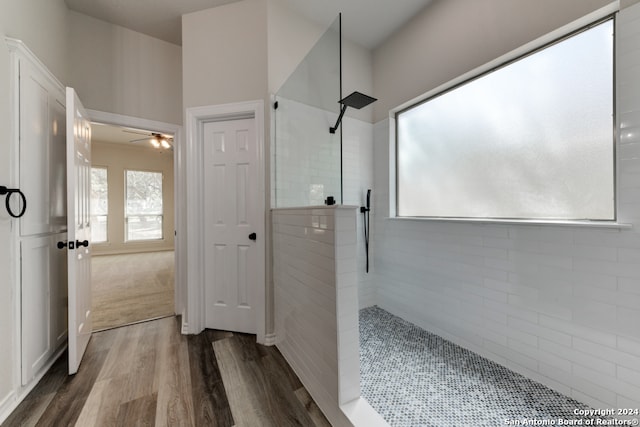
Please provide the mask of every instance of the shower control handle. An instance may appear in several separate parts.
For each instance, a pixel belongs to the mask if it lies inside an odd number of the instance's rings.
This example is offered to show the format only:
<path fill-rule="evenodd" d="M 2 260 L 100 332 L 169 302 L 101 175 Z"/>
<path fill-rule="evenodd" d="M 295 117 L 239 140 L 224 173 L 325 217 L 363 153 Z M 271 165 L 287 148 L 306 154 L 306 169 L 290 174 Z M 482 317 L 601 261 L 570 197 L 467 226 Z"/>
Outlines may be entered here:
<path fill-rule="evenodd" d="M 251 240 L 256 241 L 257 237 L 257 235 L 254 231 L 253 233 L 249 234 L 248 238 Z"/>

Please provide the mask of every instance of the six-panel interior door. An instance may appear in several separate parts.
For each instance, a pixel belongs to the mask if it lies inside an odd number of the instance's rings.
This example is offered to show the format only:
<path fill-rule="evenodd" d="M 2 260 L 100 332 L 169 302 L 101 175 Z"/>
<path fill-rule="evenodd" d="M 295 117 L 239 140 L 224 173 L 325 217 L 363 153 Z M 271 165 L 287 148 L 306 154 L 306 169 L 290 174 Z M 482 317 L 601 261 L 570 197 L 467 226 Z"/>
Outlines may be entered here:
<path fill-rule="evenodd" d="M 258 166 L 259 155 L 255 132 L 254 119 L 204 123 L 204 136 L 205 248 L 205 316 L 207 328 L 256 333 L 256 290 L 263 285 L 264 256 L 258 243 L 264 239 L 261 213 L 259 209 L 260 200 Z"/>
<path fill-rule="evenodd" d="M 90 338 L 92 329 L 91 318 L 91 250 L 89 246 L 90 237 L 90 187 L 91 165 L 91 128 L 89 118 L 73 88 L 66 89 L 67 126 L 67 177 L 68 261 L 68 296 L 69 300 L 68 315 L 68 336 L 69 374 L 76 374 Z"/>

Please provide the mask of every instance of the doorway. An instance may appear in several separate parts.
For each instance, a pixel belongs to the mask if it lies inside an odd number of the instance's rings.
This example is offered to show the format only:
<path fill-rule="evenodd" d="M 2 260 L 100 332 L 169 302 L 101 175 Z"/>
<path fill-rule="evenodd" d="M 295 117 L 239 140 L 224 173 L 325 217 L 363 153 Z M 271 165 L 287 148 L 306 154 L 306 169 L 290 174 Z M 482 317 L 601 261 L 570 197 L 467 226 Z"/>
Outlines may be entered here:
<path fill-rule="evenodd" d="M 188 235 L 189 271 L 187 312 L 187 321 L 183 323 L 184 330 L 190 333 L 199 333 L 207 327 L 226 328 L 232 330 L 243 329 L 237 325 L 242 322 L 217 326 L 221 317 L 214 313 L 207 313 L 208 300 L 216 304 L 225 299 L 217 297 L 222 293 L 207 292 L 211 287 L 224 282 L 215 279 L 211 282 L 207 281 L 221 272 L 246 271 L 238 261 L 243 257 L 237 256 L 235 264 L 225 264 L 222 257 L 217 258 L 220 267 L 214 273 L 207 266 L 217 261 L 215 256 L 207 256 L 219 250 L 225 252 L 225 247 L 230 247 L 229 253 L 255 254 L 255 261 L 251 277 L 255 277 L 255 283 L 248 284 L 254 301 L 250 306 L 253 313 L 250 322 L 255 328 L 257 342 L 264 345 L 266 333 L 266 258 L 266 243 L 269 232 L 266 226 L 265 194 L 264 115 L 264 101 L 259 100 L 236 103 L 187 108 L 185 126 L 186 131 L 185 164 L 186 191 L 189 202 L 188 222 L 192 226 L 184 229 Z M 248 225 L 251 229 L 240 229 L 240 216 L 226 214 L 223 223 L 230 226 L 228 236 L 238 233 L 247 240 L 243 243 L 230 240 L 226 243 L 212 232 L 210 239 L 203 228 L 210 219 L 205 212 L 213 212 L 217 209 L 227 210 L 235 200 L 236 208 L 241 207 L 237 202 L 246 198 L 228 199 L 208 199 L 205 195 L 212 187 L 206 171 L 217 167 L 217 172 L 226 174 L 224 165 L 232 165 L 228 171 L 235 182 L 246 182 L 252 189 L 252 205 L 246 207 Z M 224 132 L 209 123 L 232 121 L 248 119 L 252 122 L 253 132 L 238 131 L 246 135 L 234 146 L 237 152 L 254 152 L 251 156 L 255 161 L 255 170 L 249 173 L 250 167 L 240 167 L 244 160 L 239 161 L 216 155 L 230 147 L 223 143 L 227 137 L 221 138 Z M 243 304 L 237 298 L 229 298 L 239 310 Z M 204 156 L 211 155 L 210 161 L 205 165 Z M 213 185 L 220 185 L 221 180 L 214 180 Z M 219 194 L 230 193 L 223 189 Z M 234 280 L 224 280 L 233 285 Z M 219 308 L 225 308 L 222 301 Z"/>
<path fill-rule="evenodd" d="M 177 236 L 179 210 L 178 205 L 176 154 L 179 148 L 179 126 L 129 117 L 91 111 L 92 127 L 92 192 L 91 196 L 92 228 L 92 290 L 93 332 L 180 313 L 179 290 L 176 286 L 179 268 Z"/>

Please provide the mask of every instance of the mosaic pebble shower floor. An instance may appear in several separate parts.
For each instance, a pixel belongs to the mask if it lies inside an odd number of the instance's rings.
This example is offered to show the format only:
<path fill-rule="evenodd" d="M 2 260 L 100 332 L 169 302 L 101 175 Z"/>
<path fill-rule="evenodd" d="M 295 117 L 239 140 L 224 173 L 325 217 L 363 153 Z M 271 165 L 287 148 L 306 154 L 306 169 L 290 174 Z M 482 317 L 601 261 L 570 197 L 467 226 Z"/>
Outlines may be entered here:
<path fill-rule="evenodd" d="M 376 306 L 360 310 L 360 338 L 361 394 L 392 427 L 504 426 L 527 420 L 577 420 L 582 418 L 574 414 L 574 409 L 589 409 L 589 407 L 459 346 L 424 330 Z"/>

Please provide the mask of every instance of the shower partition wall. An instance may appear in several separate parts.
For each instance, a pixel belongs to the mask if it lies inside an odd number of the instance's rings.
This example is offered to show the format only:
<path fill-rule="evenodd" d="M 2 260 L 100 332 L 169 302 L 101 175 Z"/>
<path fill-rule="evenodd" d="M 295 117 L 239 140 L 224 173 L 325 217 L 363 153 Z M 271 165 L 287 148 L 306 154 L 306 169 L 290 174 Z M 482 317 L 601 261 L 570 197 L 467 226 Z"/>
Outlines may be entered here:
<path fill-rule="evenodd" d="M 313 206 L 322 205 L 328 196 L 333 196 L 338 203 L 342 202 L 341 173 L 341 132 L 332 135 L 328 130 L 335 122 L 340 111 L 341 87 L 340 16 L 338 16 L 283 85 L 274 97 L 277 107 L 273 115 L 274 145 L 272 152 L 272 208 Z"/>

